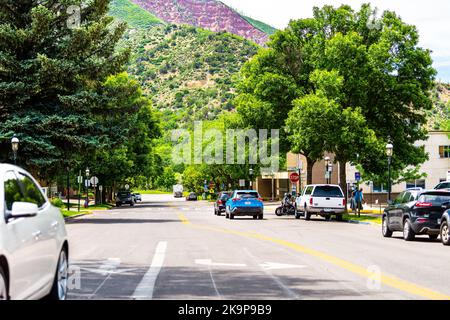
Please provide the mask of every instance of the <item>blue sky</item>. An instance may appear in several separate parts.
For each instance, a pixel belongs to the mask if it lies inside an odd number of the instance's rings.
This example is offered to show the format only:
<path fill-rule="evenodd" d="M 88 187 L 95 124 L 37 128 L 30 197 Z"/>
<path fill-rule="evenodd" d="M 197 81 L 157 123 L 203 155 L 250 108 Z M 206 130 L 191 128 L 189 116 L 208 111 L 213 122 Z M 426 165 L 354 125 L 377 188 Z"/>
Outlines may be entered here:
<path fill-rule="evenodd" d="M 445 82 L 450 83 L 450 1 L 446 0 L 375 0 L 371 1 L 365 0 L 350 0 L 346 1 L 340 0 L 308 0 L 308 1 L 296 0 L 221 0 L 226 4 L 251 17 L 263 21 L 280 29 L 285 28 L 291 19 L 305 18 L 311 16 L 313 7 L 327 4 L 338 6 L 344 3 L 352 5 L 357 10 L 362 3 L 370 2 L 373 6 L 378 8 L 380 13 L 385 10 L 392 10 L 399 14 L 406 23 L 417 25 L 421 38 L 420 45 L 433 51 L 434 66 L 438 71 L 437 79 Z"/>

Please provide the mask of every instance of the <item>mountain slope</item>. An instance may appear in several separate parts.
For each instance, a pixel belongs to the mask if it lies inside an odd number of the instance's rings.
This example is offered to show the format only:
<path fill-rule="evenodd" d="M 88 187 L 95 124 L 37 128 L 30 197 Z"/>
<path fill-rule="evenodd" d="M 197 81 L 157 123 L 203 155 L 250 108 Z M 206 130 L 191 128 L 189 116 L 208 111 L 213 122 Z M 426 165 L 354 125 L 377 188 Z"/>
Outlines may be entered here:
<path fill-rule="evenodd" d="M 189 25 L 206 29 L 215 32 L 226 31 L 253 41 L 260 45 L 264 45 L 268 39 L 268 33 L 262 31 L 259 29 L 268 29 L 267 25 L 249 18 L 245 18 L 223 3 L 215 0 L 133 0 L 133 2 L 168 23 L 176 24 Z M 258 27 L 253 26 L 258 24 Z"/>
<path fill-rule="evenodd" d="M 119 20 L 127 22 L 131 28 L 149 28 L 156 25 L 162 25 L 166 23 L 149 12 L 143 9 L 129 0 L 111 0 L 109 14 L 113 16 Z"/>
<path fill-rule="evenodd" d="M 216 33 L 188 26 L 171 25 L 164 27 L 157 27 L 131 34 L 126 43 L 132 46 L 134 54 L 132 63 L 129 68 L 129 73 L 135 76 L 141 83 L 145 92 L 153 98 L 154 105 L 166 115 L 175 115 L 175 117 L 166 117 L 171 119 L 172 123 L 166 123 L 166 128 L 171 127 L 175 128 L 194 119 L 213 119 L 224 110 L 233 110 L 232 101 L 234 97 L 233 78 L 239 71 L 244 62 L 257 53 L 258 47 L 251 42 L 227 33 L 220 32 Z"/>

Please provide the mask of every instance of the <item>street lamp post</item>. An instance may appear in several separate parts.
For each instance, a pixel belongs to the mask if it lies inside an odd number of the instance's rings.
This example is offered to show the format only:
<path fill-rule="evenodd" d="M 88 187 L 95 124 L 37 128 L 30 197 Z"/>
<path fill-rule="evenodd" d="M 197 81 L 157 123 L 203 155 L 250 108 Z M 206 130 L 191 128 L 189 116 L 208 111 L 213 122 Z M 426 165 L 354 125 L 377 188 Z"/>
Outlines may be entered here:
<path fill-rule="evenodd" d="M 330 156 L 329 158 L 328 156 L 324 158 L 325 162 L 325 171 L 326 183 L 329 184 L 330 184 L 330 165 L 331 161 Z"/>
<path fill-rule="evenodd" d="M 12 150 L 13 152 L 13 156 L 14 164 L 17 165 L 17 153 L 19 148 L 19 144 L 20 142 L 16 135 L 14 135 L 11 141 Z"/>
<path fill-rule="evenodd" d="M 85 207 L 88 208 L 89 206 L 89 197 L 88 193 L 89 189 L 88 187 L 89 185 L 89 181 L 90 171 L 88 167 L 85 171 L 86 179 L 85 183 L 86 195 L 86 202 Z"/>
<path fill-rule="evenodd" d="M 250 189 L 253 190 L 253 179 L 252 181 L 253 174 L 254 172 L 252 167 L 251 166 L 249 170 L 250 182 Z"/>
<path fill-rule="evenodd" d="M 70 210 L 70 169 L 68 165 L 67 167 L 67 208 L 69 212 Z"/>
<path fill-rule="evenodd" d="M 386 152 L 388 159 L 388 201 L 391 201 L 391 191 L 392 187 L 391 182 L 391 168 L 393 152 L 394 147 L 392 143 L 388 143 L 386 146 Z"/>

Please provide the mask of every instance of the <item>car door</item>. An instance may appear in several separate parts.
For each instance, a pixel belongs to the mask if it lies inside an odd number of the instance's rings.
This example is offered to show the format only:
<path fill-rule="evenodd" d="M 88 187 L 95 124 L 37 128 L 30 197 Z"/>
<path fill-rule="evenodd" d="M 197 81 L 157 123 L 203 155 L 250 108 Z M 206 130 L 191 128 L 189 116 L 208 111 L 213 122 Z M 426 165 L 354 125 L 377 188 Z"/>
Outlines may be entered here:
<path fill-rule="evenodd" d="M 22 186 L 24 195 L 27 202 L 33 203 L 37 205 L 39 209 L 37 216 L 35 218 L 35 222 L 38 229 L 37 245 L 36 254 L 39 255 L 38 260 L 39 271 L 40 276 L 39 281 L 42 287 L 52 283 L 55 273 L 57 260 L 59 256 L 58 239 L 57 234 L 59 227 L 59 222 L 54 210 L 42 193 L 41 189 L 29 175 L 24 172 L 19 171 L 17 174 L 19 181 Z"/>
<path fill-rule="evenodd" d="M 406 192 L 402 192 L 394 201 L 391 205 L 389 205 L 386 211 L 387 211 L 388 220 L 389 226 L 392 230 L 402 230 L 402 222 L 400 221 L 403 213 L 402 208 L 401 209 L 403 199 Z"/>
<path fill-rule="evenodd" d="M 39 280 L 41 273 L 41 268 L 42 264 L 40 259 L 38 235 L 39 229 L 36 217 L 13 219 L 8 219 L 8 216 L 11 211 L 14 202 L 26 202 L 22 188 L 15 172 L 9 171 L 4 174 L 3 181 L 4 181 L 5 199 L 5 207 L 6 231 L 7 233 L 5 246 L 11 257 L 10 265 L 11 275 L 10 295 L 14 299 L 27 299 L 40 290 Z"/>

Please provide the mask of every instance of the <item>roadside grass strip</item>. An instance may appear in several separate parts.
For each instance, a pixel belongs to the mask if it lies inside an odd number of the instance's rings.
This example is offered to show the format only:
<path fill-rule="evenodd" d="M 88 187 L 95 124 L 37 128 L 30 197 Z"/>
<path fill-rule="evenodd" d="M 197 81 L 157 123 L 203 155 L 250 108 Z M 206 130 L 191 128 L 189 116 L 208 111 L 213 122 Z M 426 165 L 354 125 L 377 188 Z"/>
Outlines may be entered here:
<path fill-rule="evenodd" d="M 348 271 L 373 281 L 375 275 L 366 268 L 316 250 L 308 248 L 292 242 L 280 239 L 269 237 L 261 234 L 218 228 L 209 226 L 197 225 L 191 223 L 184 214 L 181 213 L 178 215 L 181 222 L 185 225 L 198 229 L 207 230 L 225 234 L 230 234 L 248 238 L 256 239 L 276 244 L 293 250 L 297 252 L 303 253 L 342 268 Z M 410 294 L 418 296 L 425 299 L 438 300 L 450 300 L 450 296 L 432 290 L 400 279 L 392 276 L 381 273 L 378 277 L 382 283 L 388 286 Z"/>

